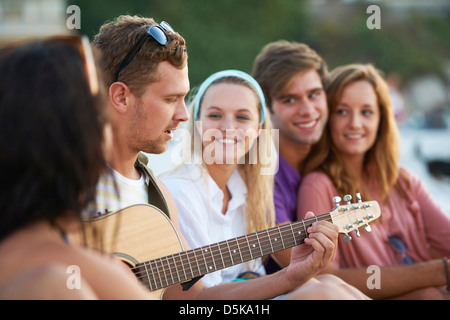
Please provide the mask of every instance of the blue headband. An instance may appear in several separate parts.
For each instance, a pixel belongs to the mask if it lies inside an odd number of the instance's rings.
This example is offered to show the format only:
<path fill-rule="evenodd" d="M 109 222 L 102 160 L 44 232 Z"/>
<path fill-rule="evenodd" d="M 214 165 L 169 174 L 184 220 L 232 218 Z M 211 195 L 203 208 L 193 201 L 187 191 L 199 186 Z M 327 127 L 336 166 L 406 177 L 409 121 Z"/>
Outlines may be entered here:
<path fill-rule="evenodd" d="M 216 81 L 222 78 L 231 77 L 235 77 L 240 78 L 246 81 L 255 89 L 258 94 L 260 102 L 261 108 L 260 124 L 262 125 L 265 121 L 266 113 L 266 107 L 264 95 L 260 86 L 256 80 L 246 73 L 238 70 L 224 70 L 213 74 L 206 79 L 201 85 L 198 90 L 194 102 L 194 107 L 193 120 L 196 121 L 198 120 L 200 107 L 202 99 L 207 89 Z"/>

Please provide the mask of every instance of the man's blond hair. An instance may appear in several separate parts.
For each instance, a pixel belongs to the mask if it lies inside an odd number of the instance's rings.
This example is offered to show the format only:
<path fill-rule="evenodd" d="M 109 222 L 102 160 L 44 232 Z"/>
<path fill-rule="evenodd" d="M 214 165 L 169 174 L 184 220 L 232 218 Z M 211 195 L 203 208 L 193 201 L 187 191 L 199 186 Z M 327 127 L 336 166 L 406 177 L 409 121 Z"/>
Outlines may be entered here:
<path fill-rule="evenodd" d="M 158 80 L 158 75 L 156 71 L 160 62 L 167 61 L 176 68 L 181 69 L 187 64 L 187 53 L 186 44 L 184 38 L 176 32 L 167 32 L 170 41 L 165 45 L 160 45 L 156 40 L 149 36 L 131 62 L 125 68 L 120 71 L 118 81 L 125 83 L 136 96 L 140 97 L 143 93 L 147 85 Z M 99 65 L 102 70 L 106 85 L 109 86 L 113 83 L 115 74 L 119 66 L 129 52 L 136 44 L 149 26 L 157 24 L 154 19 L 137 16 L 122 15 L 113 20 L 102 25 L 98 33 L 94 38 L 93 43 L 94 47 L 99 50 L 102 57 Z"/>

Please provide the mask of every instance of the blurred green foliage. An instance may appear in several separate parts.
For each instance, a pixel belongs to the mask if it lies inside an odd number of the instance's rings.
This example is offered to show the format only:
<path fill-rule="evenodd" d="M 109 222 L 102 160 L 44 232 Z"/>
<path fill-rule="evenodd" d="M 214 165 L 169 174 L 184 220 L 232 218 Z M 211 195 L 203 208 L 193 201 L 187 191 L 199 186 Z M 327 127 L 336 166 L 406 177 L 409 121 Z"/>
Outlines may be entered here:
<path fill-rule="evenodd" d="M 380 2 L 382 26 L 379 30 L 369 30 L 365 22 L 370 15 L 366 13 L 367 3 L 339 4 L 351 8 L 344 17 L 331 11 L 319 17 L 310 13 L 309 1 L 295 0 L 144 0 L 125 1 L 99 0 L 69 0 L 70 4 L 77 4 L 81 10 L 81 32 L 92 37 L 103 23 L 122 14 L 138 15 L 152 17 L 158 22 L 165 20 L 186 39 L 188 47 L 191 87 L 195 87 L 211 73 L 226 68 L 236 68 L 250 73 L 254 58 L 265 44 L 279 39 L 294 40 L 307 43 L 323 56 L 331 69 L 339 65 L 354 62 L 371 62 L 385 72 L 396 71 L 405 78 L 410 78 L 423 73 L 436 73 L 444 77 L 444 63 L 450 56 L 450 26 L 448 17 L 427 16 L 415 10 L 403 15 L 402 19 L 396 19 L 396 14 L 389 14 Z"/>
<path fill-rule="evenodd" d="M 304 5 L 297 0 L 285 0 L 281 1 L 265 0 L 208 0 L 155 0 L 151 1 L 139 0 L 130 2 L 98 0 L 94 1 L 81 0 L 70 2 L 79 6 L 81 10 L 82 22 L 82 28 L 81 32 L 92 37 L 98 30 L 101 24 L 122 14 L 138 15 L 152 17 L 158 22 L 165 20 L 178 32 L 185 38 L 188 46 L 189 64 L 189 72 L 192 87 L 197 86 L 210 74 L 216 71 L 227 68 L 236 68 L 251 73 L 253 60 L 257 54 L 266 43 L 283 38 L 296 39 L 301 38 L 306 26 Z"/>
<path fill-rule="evenodd" d="M 355 4 L 347 17 L 333 16 L 317 21 L 311 22 L 310 31 L 307 35 L 307 43 L 316 48 L 326 60 L 330 68 L 353 62 L 373 63 L 386 73 L 397 72 L 406 80 L 423 74 L 432 73 L 438 74 L 445 81 L 450 81 L 445 75 L 445 64 L 450 62 L 450 28 L 449 17 L 426 14 L 416 10 L 408 10 L 399 16 L 399 12 L 390 12 L 381 6 L 381 29 L 368 29 L 365 23 L 370 14 L 360 14 L 365 12 L 368 4 Z"/>

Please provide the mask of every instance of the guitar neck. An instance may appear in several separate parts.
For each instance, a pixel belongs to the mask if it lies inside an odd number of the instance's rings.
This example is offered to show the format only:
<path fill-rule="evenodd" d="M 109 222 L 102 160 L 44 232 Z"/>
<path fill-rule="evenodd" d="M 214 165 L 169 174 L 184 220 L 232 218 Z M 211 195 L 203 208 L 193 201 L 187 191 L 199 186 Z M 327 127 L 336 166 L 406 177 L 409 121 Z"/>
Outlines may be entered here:
<path fill-rule="evenodd" d="M 324 220 L 331 221 L 331 215 L 328 213 L 319 216 L 292 223 L 282 225 L 265 230 L 213 244 L 137 264 L 134 270 L 137 277 L 152 291 L 167 287 L 178 283 L 182 283 L 200 276 L 235 265 L 259 258 L 263 256 L 301 244 L 308 235 L 306 230 L 316 221 Z"/>

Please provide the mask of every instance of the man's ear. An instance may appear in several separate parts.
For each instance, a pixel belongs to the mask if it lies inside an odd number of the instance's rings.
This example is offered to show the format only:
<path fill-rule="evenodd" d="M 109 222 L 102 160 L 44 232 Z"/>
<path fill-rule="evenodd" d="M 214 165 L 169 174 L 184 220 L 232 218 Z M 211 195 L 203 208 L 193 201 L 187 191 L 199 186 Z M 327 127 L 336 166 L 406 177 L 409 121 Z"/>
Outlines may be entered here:
<path fill-rule="evenodd" d="M 132 94 L 130 90 L 127 85 L 121 82 L 114 82 L 109 88 L 109 100 L 111 104 L 117 112 L 121 113 L 125 113 L 128 109 L 130 107 L 130 103 L 134 96 Z"/>

